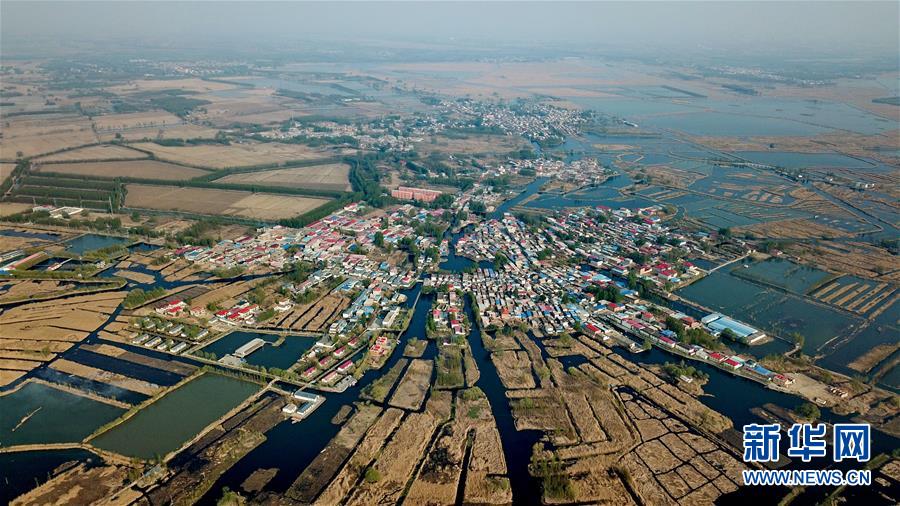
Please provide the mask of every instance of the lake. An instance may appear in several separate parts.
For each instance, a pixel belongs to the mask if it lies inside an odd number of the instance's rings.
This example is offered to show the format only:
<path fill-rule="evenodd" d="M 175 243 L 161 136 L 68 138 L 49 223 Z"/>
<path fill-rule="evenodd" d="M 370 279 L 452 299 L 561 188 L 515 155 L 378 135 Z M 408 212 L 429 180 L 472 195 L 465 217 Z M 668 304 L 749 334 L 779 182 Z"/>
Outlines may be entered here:
<path fill-rule="evenodd" d="M 148 459 L 158 456 L 163 456 L 176 449 L 200 432 L 208 425 L 229 411 L 259 390 L 259 385 L 234 378 L 212 373 L 206 373 L 170 392 L 140 411 L 128 420 L 90 441 L 95 446 L 124 455 Z"/>

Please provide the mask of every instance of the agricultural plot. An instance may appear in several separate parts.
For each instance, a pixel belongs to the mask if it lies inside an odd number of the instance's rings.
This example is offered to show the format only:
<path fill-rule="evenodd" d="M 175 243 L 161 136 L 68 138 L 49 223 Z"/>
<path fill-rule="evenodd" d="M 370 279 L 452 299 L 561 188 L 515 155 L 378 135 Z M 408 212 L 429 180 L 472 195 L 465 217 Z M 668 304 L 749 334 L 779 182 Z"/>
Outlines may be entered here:
<path fill-rule="evenodd" d="M 276 186 L 343 191 L 349 191 L 351 188 L 348 177 L 350 167 L 342 163 L 334 163 L 321 165 L 233 174 L 224 177 L 215 181 L 225 183 L 250 184 L 257 183 L 263 185 L 276 187 Z"/>
<path fill-rule="evenodd" d="M 327 330 L 328 326 L 341 315 L 342 311 L 350 305 L 350 300 L 338 294 L 331 294 L 321 298 L 312 304 L 299 305 L 280 318 L 274 326 L 281 328 L 305 331 L 320 331 Z"/>
<path fill-rule="evenodd" d="M 13 161 L 20 153 L 24 156 L 34 156 L 64 149 L 96 143 L 98 139 L 91 127 L 90 121 L 85 116 L 71 115 L 42 115 L 38 116 L 21 116 L 6 119 L 3 131 L 3 137 L 0 141 L 0 158 Z"/>
<path fill-rule="evenodd" d="M 102 160 L 141 159 L 148 157 L 145 153 L 122 146 L 116 145 L 102 144 L 104 145 L 88 146 L 37 158 L 34 162 L 72 162 Z"/>
<path fill-rule="evenodd" d="M 860 314 L 866 314 L 878 311 L 883 304 L 891 301 L 890 296 L 895 292 L 895 287 L 888 283 L 859 278 L 854 276 L 843 276 L 812 292 L 811 296 L 821 302 L 839 307 L 846 310 Z"/>
<path fill-rule="evenodd" d="M 126 94 L 142 92 L 157 92 L 175 89 L 188 92 L 201 93 L 233 89 L 233 85 L 211 81 L 207 81 L 197 78 L 189 78 L 185 79 L 152 80 L 134 80 L 126 84 L 108 87 L 107 91 L 118 94 Z"/>
<path fill-rule="evenodd" d="M 262 143 L 222 145 L 164 146 L 154 143 L 137 143 L 134 147 L 151 152 L 159 159 L 199 167 L 215 169 L 255 166 L 273 164 L 281 164 L 291 161 L 302 161 L 329 157 L 329 152 L 297 144 Z"/>
<path fill-rule="evenodd" d="M 159 110 L 142 112 L 121 114 L 114 114 L 98 116 L 92 118 L 94 128 L 97 133 L 121 131 L 135 128 L 152 127 L 157 127 L 180 124 L 184 122 L 182 119 L 166 111 Z"/>
<path fill-rule="evenodd" d="M 101 131 L 97 133 L 99 140 L 104 142 L 108 142 L 119 139 L 123 139 L 129 141 L 144 141 L 152 139 L 156 140 L 163 139 L 213 139 L 219 131 L 217 129 L 186 123 L 177 124 L 147 127 L 136 127 L 121 131 L 109 130 Z"/>
<path fill-rule="evenodd" d="M 185 180 L 207 175 L 208 171 L 152 160 L 135 160 L 133 161 L 109 161 L 47 164 L 39 166 L 36 171 L 76 175 L 78 176 L 123 177 L 169 180 Z"/>
<path fill-rule="evenodd" d="M 204 214 L 236 216 L 258 219 L 275 220 L 301 215 L 329 202 L 328 199 L 283 195 L 261 194 L 241 191 L 195 188 L 186 188 L 132 184 L 128 184 L 125 205 L 131 208 L 141 208 Z"/>
<path fill-rule="evenodd" d="M 752 225 L 739 227 L 733 231 L 737 232 L 750 233 L 756 236 L 774 239 L 803 239 L 827 237 L 843 237 L 849 235 L 846 231 L 834 228 L 825 223 L 825 217 L 821 220 L 817 220 L 810 218 L 798 218 L 769 222 L 763 222 Z"/>
<path fill-rule="evenodd" d="M 121 301 L 124 295 L 121 291 L 91 295 L 77 296 L 55 301 L 32 303 L 12 308 L 0 315 L 0 353 L 4 358 L 0 358 L 0 369 L 11 371 L 27 372 L 50 360 L 83 339 L 102 324 Z M 2 378 L 8 382 L 16 379 L 4 374 Z"/>
<path fill-rule="evenodd" d="M 411 362 L 390 401 L 391 405 L 397 407 L 410 410 L 418 410 L 424 401 L 431 382 L 433 366 L 433 362 L 428 360 L 414 359 Z"/>

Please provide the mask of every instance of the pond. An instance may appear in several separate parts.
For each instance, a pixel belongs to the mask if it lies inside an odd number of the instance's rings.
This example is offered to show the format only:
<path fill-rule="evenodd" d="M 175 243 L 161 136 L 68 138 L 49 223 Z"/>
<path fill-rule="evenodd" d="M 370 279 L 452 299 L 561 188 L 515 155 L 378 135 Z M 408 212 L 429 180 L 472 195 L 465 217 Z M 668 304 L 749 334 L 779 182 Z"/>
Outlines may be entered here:
<path fill-rule="evenodd" d="M 0 396 L 0 446 L 4 447 L 28 444 L 79 442 L 101 426 L 121 415 L 125 411 L 118 407 L 58 389 L 41 383 L 29 382 L 11 394 Z"/>
<path fill-rule="evenodd" d="M 120 244 L 128 243 L 128 239 L 120 237 L 108 236 L 96 234 L 85 234 L 65 243 L 67 251 L 80 255 L 87 252 Z"/>
<path fill-rule="evenodd" d="M 93 439 L 91 443 L 98 447 L 124 455 L 148 459 L 158 456 L 163 456 L 176 449 L 196 435 L 208 425 L 235 407 L 260 389 L 259 385 L 234 378 L 212 373 L 206 373 L 174 390 L 143 409 L 126 421 Z"/>
<path fill-rule="evenodd" d="M 218 359 L 232 353 L 240 347 L 256 338 L 262 339 L 268 343 L 244 358 L 248 364 L 270 368 L 286 369 L 299 360 L 301 356 L 315 344 L 316 338 L 288 335 L 280 345 L 271 344 L 279 340 L 280 336 L 275 334 L 271 334 L 241 331 L 237 331 L 229 334 L 204 347 L 201 351 L 214 353 Z"/>

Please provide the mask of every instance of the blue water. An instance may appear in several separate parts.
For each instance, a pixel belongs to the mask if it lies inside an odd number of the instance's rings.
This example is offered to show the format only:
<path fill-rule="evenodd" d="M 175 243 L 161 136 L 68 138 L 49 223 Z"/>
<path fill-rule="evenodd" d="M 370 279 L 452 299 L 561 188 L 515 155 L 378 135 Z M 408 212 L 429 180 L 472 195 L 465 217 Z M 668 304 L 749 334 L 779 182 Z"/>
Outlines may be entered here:
<path fill-rule="evenodd" d="M 128 242 L 125 238 L 92 234 L 86 234 L 66 242 L 66 249 L 75 254 L 82 254 L 89 251 L 92 251 L 111 246 Z"/>

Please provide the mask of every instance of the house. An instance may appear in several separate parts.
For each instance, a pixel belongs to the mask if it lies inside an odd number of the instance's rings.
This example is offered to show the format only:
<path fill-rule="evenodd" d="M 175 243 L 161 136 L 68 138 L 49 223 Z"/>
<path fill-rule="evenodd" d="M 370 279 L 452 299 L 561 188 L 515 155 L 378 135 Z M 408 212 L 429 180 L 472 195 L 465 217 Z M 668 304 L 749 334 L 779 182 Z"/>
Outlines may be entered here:
<path fill-rule="evenodd" d="M 732 358 L 726 358 L 722 363 L 726 366 L 734 370 L 736 370 L 742 367 L 743 365 L 744 364 Z"/>

